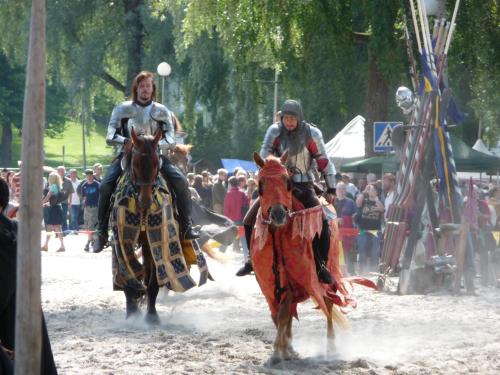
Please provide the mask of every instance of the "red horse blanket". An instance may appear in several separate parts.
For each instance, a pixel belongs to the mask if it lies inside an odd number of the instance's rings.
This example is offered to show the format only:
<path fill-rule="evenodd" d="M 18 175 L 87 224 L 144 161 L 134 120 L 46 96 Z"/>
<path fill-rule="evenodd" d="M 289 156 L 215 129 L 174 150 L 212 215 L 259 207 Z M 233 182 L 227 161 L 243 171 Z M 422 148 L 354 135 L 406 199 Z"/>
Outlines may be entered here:
<path fill-rule="evenodd" d="M 376 289 L 375 284 L 369 280 L 361 278 L 344 278 L 339 263 L 339 231 L 335 220 L 330 221 L 331 234 L 328 267 L 336 282 L 335 286 L 322 284 L 318 281 L 312 246 L 312 239 L 321 232 L 323 217 L 323 207 L 319 205 L 305 210 L 299 201 L 293 199 L 293 211 L 290 215 L 289 223 L 273 232 L 269 231 L 269 226 L 259 210 L 255 229 L 253 233 L 251 255 L 257 280 L 266 299 L 273 316 L 277 314 L 285 290 L 289 289 L 293 294 L 293 313 L 297 318 L 296 305 L 310 297 L 317 303 L 319 307 L 326 315 L 331 316 L 324 301 L 325 297 L 330 299 L 336 304 L 342 307 L 350 306 L 355 307 L 356 303 L 350 294 L 348 284 L 353 283 L 359 283 Z"/>

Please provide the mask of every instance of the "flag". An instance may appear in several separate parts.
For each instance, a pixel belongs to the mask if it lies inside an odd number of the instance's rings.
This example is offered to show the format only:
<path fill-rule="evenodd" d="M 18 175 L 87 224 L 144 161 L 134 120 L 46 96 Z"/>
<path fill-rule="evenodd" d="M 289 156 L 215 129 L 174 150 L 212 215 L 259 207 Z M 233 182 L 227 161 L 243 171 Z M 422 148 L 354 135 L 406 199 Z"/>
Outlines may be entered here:
<path fill-rule="evenodd" d="M 461 111 L 454 99 L 452 96 L 448 104 L 447 113 L 447 118 L 451 121 L 449 122 L 455 124 L 459 124 L 464 121 L 468 114 Z"/>
<path fill-rule="evenodd" d="M 423 90 L 426 92 L 430 92 L 434 90 L 437 86 L 435 81 L 435 77 L 433 76 L 431 68 L 428 63 L 427 59 L 427 55 L 425 51 L 422 54 L 421 59 L 422 63 L 423 81 L 423 85 L 421 85 L 421 87 L 423 86 Z"/>

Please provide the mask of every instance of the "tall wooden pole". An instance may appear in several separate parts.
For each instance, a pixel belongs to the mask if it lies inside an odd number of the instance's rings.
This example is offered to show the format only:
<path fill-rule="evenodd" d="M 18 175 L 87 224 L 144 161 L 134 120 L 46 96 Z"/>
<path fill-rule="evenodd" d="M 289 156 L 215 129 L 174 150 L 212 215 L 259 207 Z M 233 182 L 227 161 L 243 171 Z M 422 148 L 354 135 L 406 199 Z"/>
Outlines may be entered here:
<path fill-rule="evenodd" d="M 45 6 L 45 0 L 32 0 L 31 20 L 23 116 L 22 164 L 21 172 L 20 220 L 18 238 L 17 277 L 15 353 L 16 352 L 15 375 L 40 374 L 41 352 L 41 255 L 40 251 L 41 243 L 40 233 L 42 218 L 41 200 L 42 196 L 42 154 L 45 112 L 45 74 L 46 70 L 45 41 L 45 25 L 46 21 Z"/>

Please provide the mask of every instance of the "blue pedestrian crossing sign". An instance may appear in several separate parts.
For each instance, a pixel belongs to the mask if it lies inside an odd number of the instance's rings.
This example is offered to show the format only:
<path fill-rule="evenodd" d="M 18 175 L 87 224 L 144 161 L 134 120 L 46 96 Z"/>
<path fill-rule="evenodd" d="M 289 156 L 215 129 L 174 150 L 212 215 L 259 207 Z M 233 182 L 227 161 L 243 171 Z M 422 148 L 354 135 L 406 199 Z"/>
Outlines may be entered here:
<path fill-rule="evenodd" d="M 393 140 L 392 142 L 393 129 L 398 126 L 403 124 L 400 122 L 374 122 L 373 126 L 373 130 L 374 152 L 387 152 L 393 150 Z"/>

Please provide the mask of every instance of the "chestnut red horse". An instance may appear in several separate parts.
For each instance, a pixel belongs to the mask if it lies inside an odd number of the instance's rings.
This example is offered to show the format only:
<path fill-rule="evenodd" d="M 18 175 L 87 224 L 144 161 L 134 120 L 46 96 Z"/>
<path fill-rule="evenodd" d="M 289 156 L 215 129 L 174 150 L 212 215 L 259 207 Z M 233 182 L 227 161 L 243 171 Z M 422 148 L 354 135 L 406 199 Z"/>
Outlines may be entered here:
<path fill-rule="evenodd" d="M 321 232 L 323 219 L 323 207 L 319 206 L 306 209 L 299 201 L 292 196 L 292 182 L 285 165 L 288 155 L 286 151 L 280 159 L 270 156 L 264 161 L 258 154 L 254 152 L 254 160 L 260 168 L 258 179 L 260 199 L 260 208 L 251 241 L 251 257 L 256 278 L 268 303 L 277 332 L 271 362 L 298 357 L 291 344 L 292 332 L 292 319 L 297 316 L 297 304 L 311 298 L 317 303 L 320 310 L 325 314 L 327 322 L 327 339 L 328 347 L 332 347 L 334 342 L 333 322 L 346 327 L 347 321 L 341 309 L 348 306 L 355 307 L 355 302 L 346 288 L 346 283 L 357 283 L 377 289 L 372 281 L 360 278 L 343 278 L 339 263 L 339 232 L 335 219 L 330 222 L 331 233 L 328 268 L 336 283 L 329 285 L 320 283 L 317 276 L 312 245 L 313 238 Z"/>

